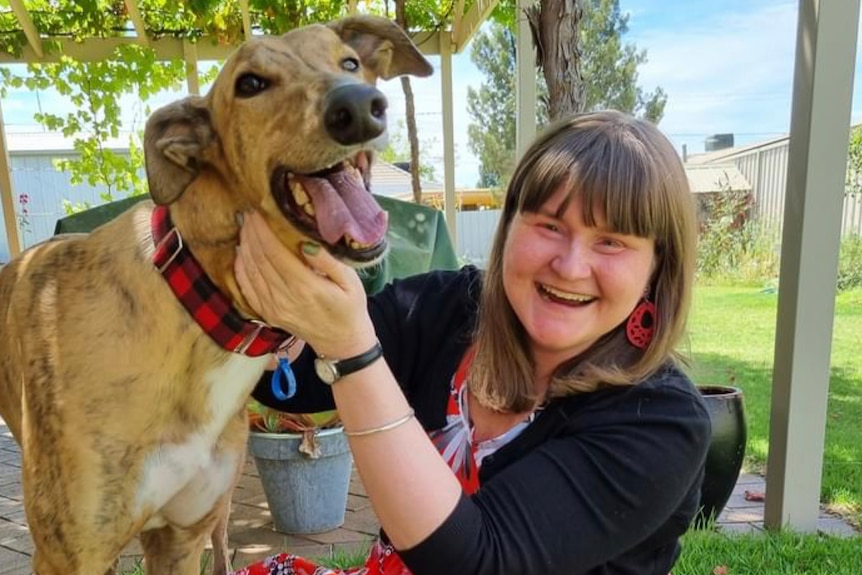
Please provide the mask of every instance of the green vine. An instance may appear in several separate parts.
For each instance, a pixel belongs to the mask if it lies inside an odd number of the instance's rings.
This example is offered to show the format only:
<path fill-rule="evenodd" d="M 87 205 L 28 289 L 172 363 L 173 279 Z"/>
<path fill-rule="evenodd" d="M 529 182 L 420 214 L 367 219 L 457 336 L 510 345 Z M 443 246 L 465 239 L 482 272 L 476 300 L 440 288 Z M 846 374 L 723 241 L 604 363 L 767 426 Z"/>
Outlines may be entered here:
<path fill-rule="evenodd" d="M 116 200 L 118 194 L 133 195 L 146 192 L 140 134 L 129 136 L 128 155 L 118 153 L 106 147 L 106 142 L 119 137 L 123 127 L 120 106 L 122 96 L 134 93 L 145 105 L 144 114 L 149 114 L 148 99 L 165 89 L 182 85 L 186 78 L 183 60 L 157 61 L 153 49 L 132 43 L 117 47 L 109 59 L 95 62 L 80 62 L 63 55 L 57 63 L 28 64 L 26 75 L 17 75 L 7 67 L 0 66 L 0 95 L 5 96 L 10 88 L 36 90 L 55 90 L 73 104 L 75 111 L 64 115 L 47 112 L 36 113 L 34 119 L 48 130 L 59 132 L 72 140 L 77 158 L 56 161 L 58 169 L 69 172 L 72 184 L 103 184 L 107 191 L 101 196 L 104 201 Z M 28 13 L 41 37 L 43 50 L 48 54 L 58 54 L 63 40 L 84 41 L 89 38 L 128 37 L 136 33 L 124 0 L 28 0 Z M 208 36 L 225 45 L 237 44 L 244 36 L 239 0 L 138 0 L 137 5 L 148 37 L 153 40 L 170 37 L 194 41 Z M 254 33 L 279 34 L 293 28 L 311 23 L 328 21 L 345 15 L 347 3 L 343 0 L 250 0 L 249 13 Z M 439 29 L 448 23 L 454 0 L 422 0 L 408 3 L 409 22 L 417 29 Z M 0 3 L 0 52 L 19 58 L 28 42 L 22 27 L 6 3 Z M 359 2 L 362 12 L 388 15 L 394 0 Z M 202 85 L 213 79 L 217 70 L 214 66 L 200 78 Z M 67 203 L 68 210 L 84 207 Z"/>
<path fill-rule="evenodd" d="M 121 96 L 134 93 L 144 102 L 160 91 L 175 86 L 186 77 L 182 62 L 157 62 L 152 49 L 132 44 L 116 47 L 112 59 L 98 62 L 79 62 L 64 56 L 59 63 L 32 64 L 27 67 L 28 76 L 16 76 L 7 68 L 0 69 L 4 87 L 44 90 L 52 88 L 73 103 L 74 111 L 63 115 L 47 112 L 36 113 L 33 118 L 50 131 L 56 131 L 73 140 L 73 147 L 78 154 L 77 158 L 57 160 L 58 169 L 69 172 L 72 184 L 88 183 L 91 187 L 101 183 L 108 189 L 102 196 L 103 201 L 112 201 L 119 192 L 131 195 L 146 193 L 146 183 L 141 174 L 143 159 L 139 135 L 130 137 L 128 143 L 128 155 L 118 153 L 104 146 L 107 141 L 119 138 L 122 126 Z"/>
<path fill-rule="evenodd" d="M 30 0 L 27 4 L 29 15 L 43 39 L 47 53 L 56 53 L 58 44 L 50 40 L 64 38 L 79 41 L 89 38 L 121 37 L 135 32 L 124 0 Z M 188 0 L 181 2 L 170 0 L 138 0 L 137 5 L 148 35 L 152 40 L 167 37 L 196 39 L 209 35 L 224 44 L 234 44 L 244 36 L 239 0 Z M 280 34 L 298 26 L 335 19 L 346 14 L 347 1 L 342 0 L 249 0 L 249 14 L 252 27 L 259 34 Z M 438 30 L 450 22 L 454 0 L 423 0 L 409 2 L 406 7 L 407 16 L 413 30 Z M 11 9 L 0 7 L 0 51 L 18 57 L 27 43 L 23 30 Z M 394 0 L 375 0 L 358 3 L 363 12 L 390 17 Z"/>

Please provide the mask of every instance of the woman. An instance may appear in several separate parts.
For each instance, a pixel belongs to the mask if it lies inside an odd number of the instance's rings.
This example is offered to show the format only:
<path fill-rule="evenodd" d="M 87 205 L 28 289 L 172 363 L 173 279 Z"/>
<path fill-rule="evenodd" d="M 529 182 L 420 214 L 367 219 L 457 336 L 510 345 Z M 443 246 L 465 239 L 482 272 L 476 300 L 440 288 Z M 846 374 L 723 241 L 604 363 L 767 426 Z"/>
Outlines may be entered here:
<path fill-rule="evenodd" d="M 309 344 L 293 365 L 301 384 L 294 399 L 279 402 L 266 383 L 254 395 L 268 405 L 288 411 L 317 411 L 337 405 L 360 476 L 382 527 L 383 539 L 372 548 L 364 573 L 463 574 L 667 574 L 679 553 L 678 540 L 696 511 L 710 431 L 709 418 L 698 392 L 680 369 L 674 349 L 683 333 L 692 290 L 695 242 L 695 214 L 684 170 L 669 141 L 651 124 L 613 111 L 577 115 L 549 128 L 526 153 L 512 177 L 486 273 L 468 266 L 457 272 L 435 272 L 395 282 L 367 301 L 357 274 L 311 243 L 303 245 L 303 260 L 280 248 L 259 215 L 246 217 L 236 271 L 243 293 L 266 321 L 290 331 Z M 251 572 L 312 573 L 313 565 L 285 554 L 253 567 Z M 341 378 L 331 372 L 330 358 L 354 360 Z M 385 362 L 378 359 L 377 341 L 381 342 Z M 313 377 L 314 364 L 327 381 Z"/>

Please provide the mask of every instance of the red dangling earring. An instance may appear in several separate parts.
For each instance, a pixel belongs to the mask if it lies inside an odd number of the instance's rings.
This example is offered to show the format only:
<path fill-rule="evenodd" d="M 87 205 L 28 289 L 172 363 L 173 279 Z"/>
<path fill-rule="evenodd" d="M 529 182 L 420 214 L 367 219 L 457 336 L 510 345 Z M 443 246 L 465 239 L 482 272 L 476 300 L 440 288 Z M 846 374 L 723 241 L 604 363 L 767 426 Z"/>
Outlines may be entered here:
<path fill-rule="evenodd" d="M 654 334 L 655 328 L 655 317 L 656 307 L 654 303 L 645 298 L 635 307 L 628 319 L 626 327 L 626 335 L 630 344 L 640 349 L 645 349 L 649 344 Z"/>

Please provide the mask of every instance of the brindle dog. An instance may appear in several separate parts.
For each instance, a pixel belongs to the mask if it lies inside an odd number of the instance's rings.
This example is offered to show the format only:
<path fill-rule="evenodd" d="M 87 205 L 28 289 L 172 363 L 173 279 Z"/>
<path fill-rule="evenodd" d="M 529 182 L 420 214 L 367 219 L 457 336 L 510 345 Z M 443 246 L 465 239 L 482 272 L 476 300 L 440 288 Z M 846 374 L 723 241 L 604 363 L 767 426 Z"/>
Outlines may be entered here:
<path fill-rule="evenodd" d="M 153 203 L 147 200 L 87 235 L 60 237 L 32 248 L 0 270 L 0 412 L 22 448 L 25 508 L 35 547 L 33 568 L 38 575 L 97 575 L 110 570 L 124 547 L 139 534 L 148 574 L 196 575 L 207 539 L 213 537 L 215 573 L 228 571 L 226 529 L 231 493 L 243 465 L 247 435 L 245 404 L 271 355 L 251 357 L 223 349 L 210 338 L 178 300 L 154 263 Z M 386 218 L 367 190 L 371 151 L 385 136 L 385 98 L 374 86 L 376 79 L 408 74 L 427 76 L 432 68 L 398 26 L 380 17 L 351 17 L 325 25 L 306 26 L 281 36 L 250 39 L 231 55 L 206 97 L 189 97 L 156 111 L 148 121 L 144 140 L 151 200 L 166 208 L 181 238 L 212 282 L 247 319 L 255 317 L 236 284 L 233 267 L 238 234 L 237 213 L 258 209 L 286 247 L 295 251 L 308 238 L 324 244 L 342 260 L 359 266 L 377 262 L 384 254 Z"/>

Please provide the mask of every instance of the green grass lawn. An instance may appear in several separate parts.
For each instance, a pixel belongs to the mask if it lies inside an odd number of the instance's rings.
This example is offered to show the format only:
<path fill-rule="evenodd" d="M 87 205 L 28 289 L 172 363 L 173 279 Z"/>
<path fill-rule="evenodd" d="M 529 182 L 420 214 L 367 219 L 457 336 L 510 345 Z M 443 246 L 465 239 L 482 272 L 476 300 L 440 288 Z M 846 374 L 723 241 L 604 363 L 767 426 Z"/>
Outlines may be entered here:
<path fill-rule="evenodd" d="M 748 446 L 745 467 L 748 471 L 761 472 L 765 466 L 768 447 L 768 434 L 776 317 L 778 294 L 756 288 L 696 286 L 689 328 L 693 378 L 697 384 L 720 384 L 740 387 L 744 391 L 748 431 Z M 862 418 L 862 315 L 862 290 L 857 289 L 838 294 L 836 305 L 821 500 L 829 507 L 840 512 L 858 525 L 862 524 L 862 436 L 857 430 Z"/>
<path fill-rule="evenodd" d="M 683 540 L 683 553 L 673 569 L 673 575 L 859 575 L 862 571 L 862 543 L 859 538 L 842 538 L 818 535 L 800 535 L 787 532 L 751 534 L 724 534 L 700 530 L 687 532 Z"/>

